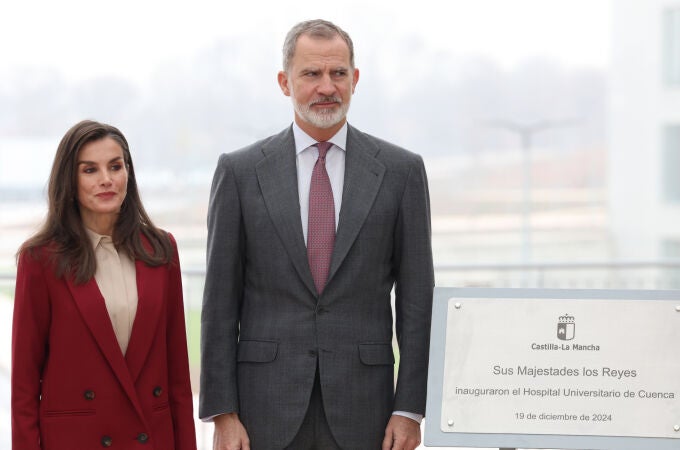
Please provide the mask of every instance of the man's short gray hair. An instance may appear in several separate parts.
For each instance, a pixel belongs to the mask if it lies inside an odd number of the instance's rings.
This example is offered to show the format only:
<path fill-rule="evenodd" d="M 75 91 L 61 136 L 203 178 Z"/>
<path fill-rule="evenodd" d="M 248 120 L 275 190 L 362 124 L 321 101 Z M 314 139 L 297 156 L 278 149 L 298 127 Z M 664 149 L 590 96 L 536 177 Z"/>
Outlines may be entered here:
<path fill-rule="evenodd" d="M 288 33 L 284 42 L 283 51 L 283 68 L 287 73 L 294 55 L 297 41 L 300 36 L 307 35 L 313 38 L 327 39 L 330 40 L 339 35 L 347 45 L 349 49 L 350 63 L 350 68 L 354 69 L 354 52 L 353 43 L 347 32 L 331 22 L 319 19 L 315 19 L 298 23 Z"/>

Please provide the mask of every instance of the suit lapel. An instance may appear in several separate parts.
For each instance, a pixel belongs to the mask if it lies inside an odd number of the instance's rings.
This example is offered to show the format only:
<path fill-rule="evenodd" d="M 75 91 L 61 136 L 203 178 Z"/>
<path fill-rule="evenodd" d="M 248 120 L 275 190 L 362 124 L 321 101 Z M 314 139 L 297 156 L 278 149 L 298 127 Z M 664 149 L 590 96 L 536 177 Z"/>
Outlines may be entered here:
<path fill-rule="evenodd" d="M 343 195 L 338 227 L 329 276 L 329 282 L 344 260 L 356 238 L 376 198 L 384 176 L 385 166 L 374 157 L 380 149 L 372 142 L 351 126 L 348 126 L 347 145 L 345 160 L 345 171 Z"/>
<path fill-rule="evenodd" d="M 164 278 L 166 271 L 164 266 L 152 268 L 138 259 L 135 263 L 136 269 L 136 279 L 138 295 L 138 305 L 127 351 L 125 357 L 131 378 L 134 382 L 141 372 L 158 330 L 158 322 L 162 314 L 164 298 L 167 293 L 167 283 Z"/>
<path fill-rule="evenodd" d="M 307 259 L 307 254 L 301 225 L 295 147 L 292 128 L 288 128 L 265 144 L 262 149 L 264 157 L 256 166 L 256 172 L 259 184 L 267 210 L 281 241 L 285 248 L 298 274 L 310 291 L 316 296 L 316 291 Z"/>
<path fill-rule="evenodd" d="M 99 348 L 133 404 L 140 418 L 145 422 L 145 418 L 141 408 L 130 372 L 124 358 L 115 335 L 105 304 L 104 298 L 101 294 L 94 278 L 82 285 L 77 285 L 67 278 L 67 285 L 73 296 L 75 303 Z"/>

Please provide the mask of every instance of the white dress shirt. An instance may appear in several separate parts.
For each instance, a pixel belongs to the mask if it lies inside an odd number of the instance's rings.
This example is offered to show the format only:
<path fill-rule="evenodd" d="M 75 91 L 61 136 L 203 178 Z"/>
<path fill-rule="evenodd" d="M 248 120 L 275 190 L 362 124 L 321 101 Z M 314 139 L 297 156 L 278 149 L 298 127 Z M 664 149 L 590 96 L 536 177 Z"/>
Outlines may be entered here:
<path fill-rule="evenodd" d="M 317 146 L 317 141 L 305 133 L 298 125 L 294 122 L 293 131 L 296 149 L 296 160 L 298 184 L 298 189 L 302 227 L 305 241 L 307 243 L 309 206 L 309 195 L 312 173 L 319 154 Z M 328 174 L 332 189 L 335 209 L 335 226 L 337 231 L 341 206 L 344 183 L 346 138 L 347 134 L 347 123 L 329 140 L 333 145 L 328 151 L 326 157 L 326 170 Z"/>

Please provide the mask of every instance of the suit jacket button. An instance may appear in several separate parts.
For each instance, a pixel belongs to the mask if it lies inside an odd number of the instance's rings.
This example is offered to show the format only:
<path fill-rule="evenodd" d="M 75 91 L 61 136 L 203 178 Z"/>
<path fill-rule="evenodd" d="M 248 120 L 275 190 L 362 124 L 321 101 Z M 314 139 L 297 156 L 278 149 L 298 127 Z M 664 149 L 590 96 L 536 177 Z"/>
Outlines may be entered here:
<path fill-rule="evenodd" d="M 112 438 L 108 436 L 105 436 L 101 438 L 101 445 L 104 447 L 111 447 L 112 445 Z"/>
<path fill-rule="evenodd" d="M 153 396 L 156 397 L 160 397 L 162 394 L 162 388 L 159 386 L 158 386 L 153 389 Z"/>
<path fill-rule="evenodd" d="M 86 400 L 94 400 L 96 396 L 94 391 L 90 390 L 86 390 L 83 395 Z"/>
<path fill-rule="evenodd" d="M 147 443 L 149 438 L 147 434 L 145 433 L 140 433 L 137 437 L 137 441 L 143 444 Z"/>

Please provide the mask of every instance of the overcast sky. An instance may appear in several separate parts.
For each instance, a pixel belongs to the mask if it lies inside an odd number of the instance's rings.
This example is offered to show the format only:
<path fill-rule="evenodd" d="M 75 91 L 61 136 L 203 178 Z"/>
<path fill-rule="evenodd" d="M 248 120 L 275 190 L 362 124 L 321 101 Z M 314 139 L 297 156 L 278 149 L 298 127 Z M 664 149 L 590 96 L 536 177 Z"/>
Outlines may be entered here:
<path fill-rule="evenodd" d="M 193 54 L 197 50 L 222 39 L 242 39 L 245 46 L 252 39 L 271 46 L 271 53 L 262 56 L 270 59 L 274 54 L 273 70 L 278 70 L 280 45 L 287 31 L 297 21 L 320 17 L 336 22 L 352 35 L 357 47 L 357 65 L 361 68 L 361 57 L 376 51 L 387 54 L 399 65 L 399 48 L 404 45 L 421 45 L 433 53 L 441 50 L 458 55 L 479 55 L 493 58 L 506 68 L 534 56 L 546 56 L 567 66 L 607 67 L 610 33 L 610 0 L 351 0 L 331 2 L 314 1 L 202 0 L 183 1 L 167 0 L 121 0 L 114 2 L 83 0 L 8 0 L 3 3 L 0 19 L 0 77 L 18 68 L 54 68 L 68 80 L 80 80 L 102 75 L 113 75 L 144 82 L 165 62 Z"/>

